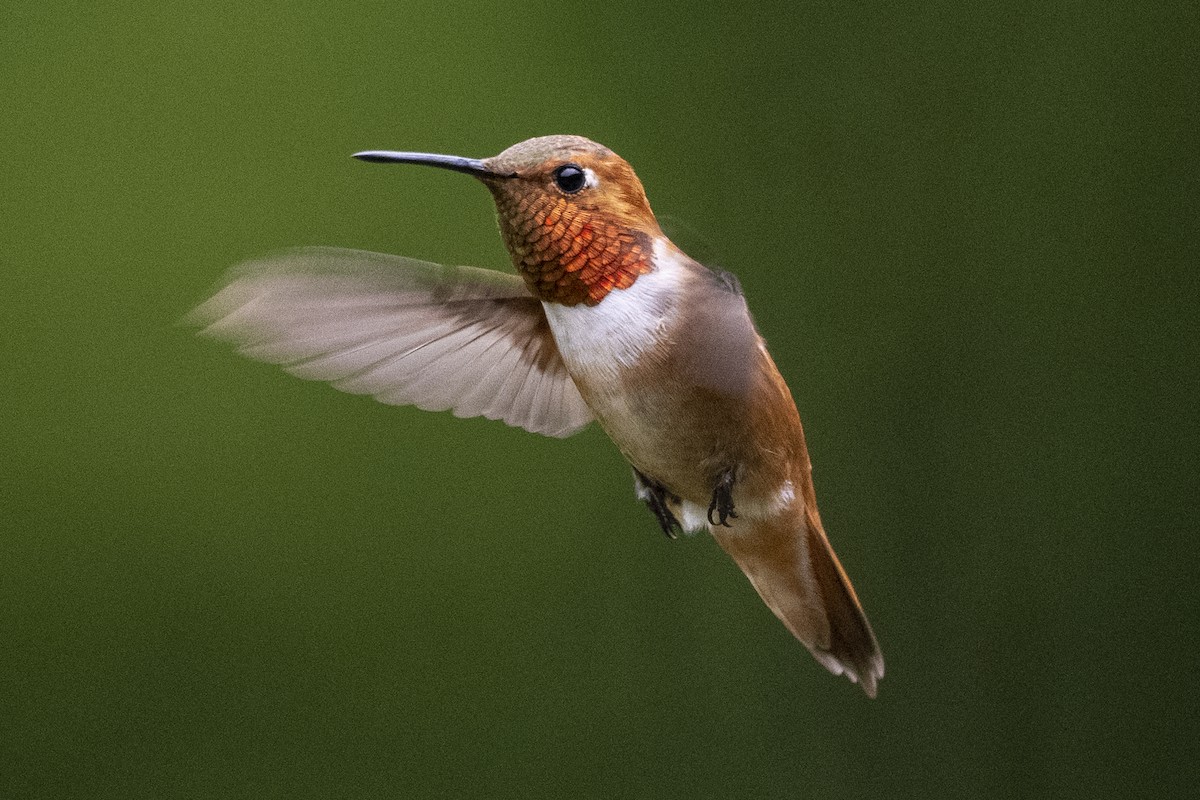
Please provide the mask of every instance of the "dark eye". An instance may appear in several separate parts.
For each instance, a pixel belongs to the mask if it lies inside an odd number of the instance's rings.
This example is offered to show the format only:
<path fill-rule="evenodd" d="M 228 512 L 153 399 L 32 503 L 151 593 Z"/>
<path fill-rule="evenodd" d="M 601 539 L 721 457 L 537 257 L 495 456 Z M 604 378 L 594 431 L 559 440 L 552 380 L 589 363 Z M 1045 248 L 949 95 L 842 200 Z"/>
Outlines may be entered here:
<path fill-rule="evenodd" d="M 584 188 L 586 181 L 586 176 L 584 172 L 577 164 L 566 164 L 555 169 L 553 174 L 556 185 L 565 193 L 573 194 Z"/>

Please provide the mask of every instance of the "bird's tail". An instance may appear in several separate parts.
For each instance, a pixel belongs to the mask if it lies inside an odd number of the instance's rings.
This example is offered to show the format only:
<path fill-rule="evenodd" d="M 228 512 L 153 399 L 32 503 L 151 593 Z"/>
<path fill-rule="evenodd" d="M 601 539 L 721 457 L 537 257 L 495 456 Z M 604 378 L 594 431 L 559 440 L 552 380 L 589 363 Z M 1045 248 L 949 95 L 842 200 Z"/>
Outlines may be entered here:
<path fill-rule="evenodd" d="M 768 519 L 738 519 L 731 528 L 713 526 L 713 536 L 744 572 L 765 603 L 794 635 L 808 648 L 816 659 L 834 674 L 845 674 L 871 697 L 876 695 L 878 681 L 884 674 L 883 656 L 849 579 L 830 545 L 815 512 L 806 513 L 806 504 L 798 502 L 790 508 Z"/>

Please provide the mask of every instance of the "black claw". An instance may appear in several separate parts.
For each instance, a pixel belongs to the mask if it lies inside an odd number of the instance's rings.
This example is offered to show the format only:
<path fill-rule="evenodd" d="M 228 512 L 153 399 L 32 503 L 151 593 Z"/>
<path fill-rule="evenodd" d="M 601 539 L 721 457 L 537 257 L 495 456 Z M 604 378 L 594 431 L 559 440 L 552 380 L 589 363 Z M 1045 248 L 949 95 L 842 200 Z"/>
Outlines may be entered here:
<path fill-rule="evenodd" d="M 668 502 L 679 502 L 679 498 L 664 488 L 661 484 L 648 478 L 635 468 L 634 473 L 636 487 L 640 496 L 654 515 L 664 534 L 671 539 L 677 538 L 676 530 L 682 530 L 682 526 L 669 508 Z"/>
<path fill-rule="evenodd" d="M 731 527 L 727 520 L 739 518 L 734 509 L 732 494 L 732 489 L 735 481 L 733 469 L 727 469 L 721 476 L 714 490 L 711 502 L 707 512 L 707 519 L 710 524 Z M 715 511 L 717 519 L 712 518 Z"/>

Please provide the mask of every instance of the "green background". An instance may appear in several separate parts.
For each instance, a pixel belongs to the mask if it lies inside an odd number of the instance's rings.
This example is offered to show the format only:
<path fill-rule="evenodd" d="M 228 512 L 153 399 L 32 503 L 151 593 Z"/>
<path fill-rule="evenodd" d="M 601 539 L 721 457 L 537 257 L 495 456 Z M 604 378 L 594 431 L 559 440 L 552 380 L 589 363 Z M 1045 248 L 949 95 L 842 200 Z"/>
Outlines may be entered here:
<path fill-rule="evenodd" d="M 0 15 L 0 366 L 0 797 L 1173 797 L 1194 789 L 1200 755 L 1196 673 L 1198 593 L 1197 257 L 1197 12 L 1194 3 L 795 4 L 476 3 L 53 4 L 9 1 Z M 231 264 L 284 246 L 326 243 L 506 269 L 488 192 L 463 175 L 352 162 L 356 149 L 393 148 L 488 156 L 527 136 L 577 132 L 606 143 L 634 164 L 667 231 L 692 255 L 736 272 L 806 421 L 824 520 L 875 625 L 889 664 L 877 701 L 823 672 L 770 614 L 707 535 L 667 542 L 632 493 L 629 471 L 598 429 L 558 442 L 483 421 L 378 405 L 243 359 L 176 324 Z"/>

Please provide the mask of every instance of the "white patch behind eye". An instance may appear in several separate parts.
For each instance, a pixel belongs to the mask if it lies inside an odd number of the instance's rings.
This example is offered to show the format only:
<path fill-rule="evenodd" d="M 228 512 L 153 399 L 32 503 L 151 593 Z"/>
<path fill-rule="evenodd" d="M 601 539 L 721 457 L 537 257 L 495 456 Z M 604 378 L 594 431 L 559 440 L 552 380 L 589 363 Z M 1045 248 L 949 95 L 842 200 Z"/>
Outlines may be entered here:
<path fill-rule="evenodd" d="M 583 172 L 585 176 L 585 188 L 593 188 L 598 185 L 599 181 L 593 170 L 589 168 L 583 168 Z"/>

